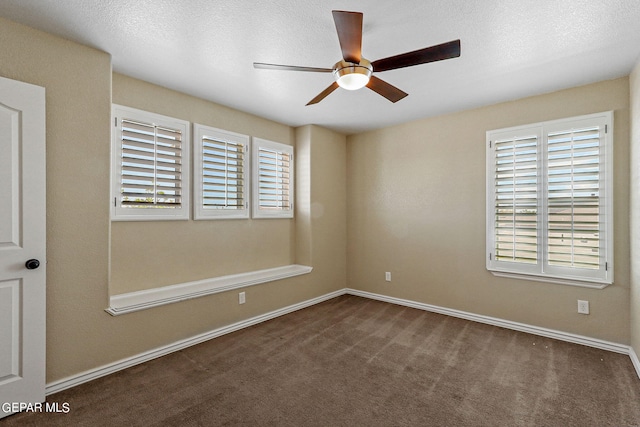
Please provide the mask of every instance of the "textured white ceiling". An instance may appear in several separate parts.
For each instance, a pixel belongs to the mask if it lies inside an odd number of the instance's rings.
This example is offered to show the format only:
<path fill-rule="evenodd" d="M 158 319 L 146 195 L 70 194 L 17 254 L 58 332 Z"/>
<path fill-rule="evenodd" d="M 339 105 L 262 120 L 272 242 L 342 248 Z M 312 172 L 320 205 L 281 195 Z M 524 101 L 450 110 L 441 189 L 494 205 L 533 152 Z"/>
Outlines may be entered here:
<path fill-rule="evenodd" d="M 109 52 L 116 71 L 293 126 L 317 124 L 350 134 L 417 119 L 628 75 L 640 54 L 640 2 L 636 0 L 417 0 L 390 1 L 272 0 L 265 2 L 254 0 L 0 0 L 0 16 Z M 364 12 L 363 56 L 371 61 L 460 38 L 462 57 L 376 74 L 410 95 L 394 105 L 367 88 L 354 92 L 338 89 L 319 104 L 305 108 L 305 104 L 332 82 L 332 74 L 294 72 L 253 69 L 252 62 L 331 68 L 341 55 L 332 15 L 332 9 Z"/>

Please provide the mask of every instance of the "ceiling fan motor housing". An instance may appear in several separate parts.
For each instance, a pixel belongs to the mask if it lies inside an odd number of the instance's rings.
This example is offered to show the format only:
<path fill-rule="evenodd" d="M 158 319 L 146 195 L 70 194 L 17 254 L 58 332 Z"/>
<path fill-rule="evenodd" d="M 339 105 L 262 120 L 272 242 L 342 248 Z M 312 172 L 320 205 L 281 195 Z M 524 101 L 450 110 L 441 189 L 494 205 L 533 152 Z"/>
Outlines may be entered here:
<path fill-rule="evenodd" d="M 354 63 L 343 60 L 336 63 L 333 68 L 333 73 L 337 83 L 341 87 L 348 90 L 357 90 L 367 85 L 373 71 L 373 68 L 369 60 L 362 58 L 359 63 Z"/>

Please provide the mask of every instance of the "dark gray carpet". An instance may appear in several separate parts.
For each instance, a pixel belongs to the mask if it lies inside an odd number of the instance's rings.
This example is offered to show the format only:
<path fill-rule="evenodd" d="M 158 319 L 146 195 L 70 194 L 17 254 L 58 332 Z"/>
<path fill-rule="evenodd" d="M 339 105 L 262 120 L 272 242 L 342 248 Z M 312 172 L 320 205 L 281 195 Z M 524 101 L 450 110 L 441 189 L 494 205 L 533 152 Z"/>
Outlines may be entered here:
<path fill-rule="evenodd" d="M 628 356 L 353 296 L 342 296 L 300 311 L 257 325 L 50 396 L 48 402 L 69 403 L 69 414 L 17 414 L 0 422 L 3 427 L 23 425 L 72 426 L 167 426 L 267 425 L 279 426 L 640 426 L 640 382 Z"/>

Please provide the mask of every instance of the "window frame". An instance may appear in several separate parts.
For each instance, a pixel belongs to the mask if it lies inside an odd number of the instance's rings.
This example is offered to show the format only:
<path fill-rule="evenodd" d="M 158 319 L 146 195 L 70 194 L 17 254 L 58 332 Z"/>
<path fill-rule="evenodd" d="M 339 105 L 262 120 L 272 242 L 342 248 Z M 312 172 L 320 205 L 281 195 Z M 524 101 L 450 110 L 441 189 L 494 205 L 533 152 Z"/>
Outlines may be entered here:
<path fill-rule="evenodd" d="M 294 197 L 295 175 L 294 163 L 295 163 L 293 146 L 260 138 L 254 137 L 252 143 L 252 157 L 251 161 L 252 179 L 252 218 L 260 219 L 269 218 L 294 218 Z M 288 167 L 289 183 L 287 193 L 289 204 L 289 208 L 278 208 L 270 209 L 262 208 L 260 202 L 260 168 L 261 164 L 259 154 L 261 150 L 271 151 L 279 154 L 286 153 L 289 157 L 289 169 Z"/>
<path fill-rule="evenodd" d="M 251 161 L 250 156 L 251 138 L 247 135 L 237 133 L 200 124 L 195 123 L 193 133 L 194 137 L 193 146 L 194 206 L 194 220 L 201 220 L 224 219 L 245 219 L 249 218 L 250 192 L 249 182 L 251 181 Z M 203 204 L 204 185 L 203 180 L 203 138 L 206 137 L 220 142 L 237 144 L 244 147 L 243 167 L 242 178 L 243 182 L 242 187 L 244 207 L 240 209 L 223 209 L 205 208 Z"/>
<path fill-rule="evenodd" d="M 613 111 L 603 112 L 532 124 L 488 131 L 486 136 L 486 268 L 494 275 L 530 280 L 596 288 L 603 288 L 613 283 L 614 278 L 613 245 Z M 549 216 L 549 162 L 548 158 L 549 135 L 559 131 L 566 132 L 598 126 L 601 130 L 599 135 L 598 192 L 598 246 L 599 260 L 597 269 L 557 266 L 549 264 L 549 228 L 547 223 Z M 537 135 L 538 141 L 536 152 L 536 185 L 537 189 L 536 210 L 536 224 L 537 228 L 536 245 L 537 260 L 535 264 L 497 260 L 495 256 L 496 238 L 496 173 L 496 141 L 527 136 Z M 573 197 L 571 206 L 575 206 Z M 573 174 L 577 168 L 572 167 Z"/>
<path fill-rule="evenodd" d="M 110 200 L 112 221 L 147 221 L 170 220 L 188 220 L 190 216 L 190 156 L 191 137 L 190 128 L 190 122 L 183 120 L 122 105 L 112 104 L 112 122 L 113 126 L 111 150 L 112 159 L 111 168 L 111 189 Z M 139 208 L 123 207 L 121 199 L 117 196 L 121 193 L 122 160 L 121 154 L 122 146 L 122 125 L 123 119 L 130 121 L 137 121 L 146 125 L 165 128 L 181 132 L 180 159 L 180 183 L 181 187 L 180 198 L 180 207 L 168 209 L 137 207 Z"/>

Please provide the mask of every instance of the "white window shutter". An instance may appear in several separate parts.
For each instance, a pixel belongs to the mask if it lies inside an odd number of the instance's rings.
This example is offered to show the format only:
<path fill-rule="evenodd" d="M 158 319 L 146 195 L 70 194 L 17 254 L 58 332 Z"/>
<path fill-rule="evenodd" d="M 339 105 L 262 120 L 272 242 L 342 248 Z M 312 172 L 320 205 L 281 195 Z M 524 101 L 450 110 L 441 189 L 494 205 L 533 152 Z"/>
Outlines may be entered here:
<path fill-rule="evenodd" d="M 613 213 L 612 190 L 612 112 L 607 112 L 487 132 L 487 268 L 495 274 L 532 276 L 544 281 L 600 287 L 613 282 L 613 242 L 612 235 Z"/>
<path fill-rule="evenodd" d="M 545 166 L 547 195 L 545 199 L 546 228 L 545 247 L 546 257 L 545 272 L 579 279 L 599 280 L 606 284 L 613 281 L 612 257 L 613 251 L 612 152 L 611 133 L 612 113 L 551 123 L 545 129 Z"/>
<path fill-rule="evenodd" d="M 495 152 L 494 172 L 495 176 L 495 195 L 494 199 L 495 217 L 495 258 L 499 261 L 508 261 L 537 264 L 538 260 L 538 228 L 537 223 L 538 201 L 537 156 L 538 138 L 536 134 L 528 135 L 493 141 Z"/>
<path fill-rule="evenodd" d="M 205 219 L 248 218 L 248 181 L 249 169 L 248 152 L 250 138 L 247 136 L 202 125 L 194 124 L 194 179 L 195 183 L 194 212 L 195 219 Z"/>
<path fill-rule="evenodd" d="M 294 163 L 292 146 L 256 138 L 254 138 L 253 147 L 253 200 L 253 218 L 293 218 L 293 163 Z"/>
<path fill-rule="evenodd" d="M 600 203 L 599 196 L 600 176 L 599 157 L 600 137 L 598 128 L 589 128 L 555 133 L 548 135 L 547 155 L 548 159 L 548 170 L 547 175 L 549 192 L 548 197 L 548 230 L 547 242 L 549 254 L 549 263 L 555 265 L 589 268 L 599 268 L 599 237 L 600 233 L 599 210 Z"/>
<path fill-rule="evenodd" d="M 112 199 L 112 220 L 144 220 L 189 219 L 189 127 L 187 122 L 126 107 L 114 105 L 114 115 Z"/>

